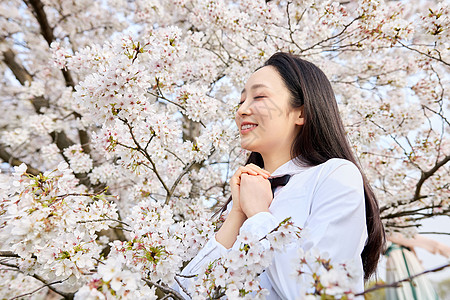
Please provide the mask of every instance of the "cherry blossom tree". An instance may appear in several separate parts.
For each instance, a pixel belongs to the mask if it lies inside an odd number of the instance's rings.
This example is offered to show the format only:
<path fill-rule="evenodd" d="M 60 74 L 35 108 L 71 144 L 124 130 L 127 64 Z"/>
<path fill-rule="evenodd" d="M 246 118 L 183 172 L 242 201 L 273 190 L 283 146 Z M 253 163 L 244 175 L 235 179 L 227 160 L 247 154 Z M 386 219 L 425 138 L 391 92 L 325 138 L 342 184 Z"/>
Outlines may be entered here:
<path fill-rule="evenodd" d="M 399 231 L 412 236 L 420 228 L 421 220 L 440 215 L 449 215 L 449 75 L 449 6 L 445 2 L 423 1 L 407 5 L 397 1 L 360 0 L 356 1 L 303 1 L 107 0 L 101 1 L 33 0 L 8 0 L 0 3 L 0 98 L 2 115 L 0 119 L 0 159 L 4 162 L 0 180 L 0 268 L 2 298 L 43 296 L 50 290 L 68 299 L 80 299 L 182 297 L 172 286 L 181 279 L 180 270 L 194 256 L 221 223 L 210 216 L 230 195 L 228 181 L 238 166 L 244 163 L 248 153 L 240 148 L 238 133 L 233 120 L 240 89 L 252 72 L 276 51 L 289 51 L 315 63 L 331 79 L 352 146 L 378 197 L 383 220 L 388 232 Z M 264 297 L 265 291 L 259 287 L 257 276 L 271 261 L 259 250 L 266 242 L 275 253 L 283 242 L 296 240 L 301 233 L 288 219 L 261 241 L 242 238 L 243 247 L 209 266 L 196 279 L 194 289 L 182 291 L 198 298 L 243 297 Z M 311 281 L 307 271 L 298 272 L 299 281 L 314 286 L 310 296 L 351 294 L 338 274 L 352 274 L 345 266 L 330 268 L 330 262 L 322 253 L 300 253 L 298 268 L 320 269 L 321 281 Z M 239 265 L 251 266 L 251 275 L 239 270 Z"/>

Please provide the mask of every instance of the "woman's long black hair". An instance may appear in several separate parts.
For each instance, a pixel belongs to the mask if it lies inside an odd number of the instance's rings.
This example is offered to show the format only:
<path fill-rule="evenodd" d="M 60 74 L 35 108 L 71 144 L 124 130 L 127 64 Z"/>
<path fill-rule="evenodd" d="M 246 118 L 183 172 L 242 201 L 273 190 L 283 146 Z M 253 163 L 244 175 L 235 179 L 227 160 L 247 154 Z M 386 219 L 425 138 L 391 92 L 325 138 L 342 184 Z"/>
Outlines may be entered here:
<path fill-rule="evenodd" d="M 363 178 L 365 199 L 366 219 L 368 234 L 368 240 L 361 255 L 366 280 L 375 272 L 380 255 L 383 250 L 385 242 L 384 228 L 380 218 L 379 207 L 374 194 L 365 176 L 356 160 L 346 136 L 345 130 L 339 113 L 334 93 L 330 83 L 325 74 L 315 65 L 292 54 L 280 52 L 270 57 L 263 66 L 273 66 L 277 70 L 291 94 L 291 104 L 293 108 L 303 107 L 304 124 L 294 140 L 291 151 L 291 157 L 299 157 L 302 161 L 295 161 L 305 166 L 315 166 L 323 163 L 332 158 L 341 158 L 353 162 L 359 169 Z M 264 162 L 260 153 L 252 152 L 247 160 L 246 164 L 252 163 L 264 169 Z M 227 202 L 219 212 L 223 212 L 231 200 L 231 196 Z"/>

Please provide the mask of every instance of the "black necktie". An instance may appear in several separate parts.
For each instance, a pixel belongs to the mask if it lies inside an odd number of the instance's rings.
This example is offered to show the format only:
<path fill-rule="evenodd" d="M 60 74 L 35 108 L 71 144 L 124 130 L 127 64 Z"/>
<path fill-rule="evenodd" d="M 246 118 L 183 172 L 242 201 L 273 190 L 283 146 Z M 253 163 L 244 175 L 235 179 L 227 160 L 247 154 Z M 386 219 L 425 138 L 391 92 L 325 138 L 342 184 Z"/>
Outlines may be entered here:
<path fill-rule="evenodd" d="M 288 182 L 291 176 L 292 175 L 287 174 L 286 175 L 279 177 L 269 178 L 268 180 L 270 181 L 271 185 L 272 193 L 274 197 L 274 191 L 276 187 L 281 186 L 285 186 Z"/>

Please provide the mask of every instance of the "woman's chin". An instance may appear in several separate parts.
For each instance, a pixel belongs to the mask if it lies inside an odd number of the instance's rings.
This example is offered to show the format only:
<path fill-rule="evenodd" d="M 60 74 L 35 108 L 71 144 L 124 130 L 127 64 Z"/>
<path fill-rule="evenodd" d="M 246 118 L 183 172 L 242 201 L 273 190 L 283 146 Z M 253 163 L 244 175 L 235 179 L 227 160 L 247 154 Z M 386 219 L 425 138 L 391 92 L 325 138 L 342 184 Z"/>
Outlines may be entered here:
<path fill-rule="evenodd" d="M 241 148 L 246 150 L 254 152 L 258 152 L 255 147 L 254 143 L 242 141 L 241 139 Z"/>

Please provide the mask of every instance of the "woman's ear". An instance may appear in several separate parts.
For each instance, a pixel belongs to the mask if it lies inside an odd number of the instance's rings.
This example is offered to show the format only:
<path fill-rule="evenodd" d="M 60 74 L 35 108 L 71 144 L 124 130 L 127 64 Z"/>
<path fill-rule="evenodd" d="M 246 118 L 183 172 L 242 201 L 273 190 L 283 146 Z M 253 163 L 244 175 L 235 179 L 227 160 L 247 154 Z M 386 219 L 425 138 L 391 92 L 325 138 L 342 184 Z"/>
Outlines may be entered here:
<path fill-rule="evenodd" d="M 302 105 L 296 112 L 296 117 L 295 115 L 296 119 L 295 124 L 300 126 L 304 125 L 304 122 L 305 120 L 303 116 L 304 116 L 303 110 L 304 106 Z"/>

